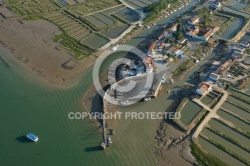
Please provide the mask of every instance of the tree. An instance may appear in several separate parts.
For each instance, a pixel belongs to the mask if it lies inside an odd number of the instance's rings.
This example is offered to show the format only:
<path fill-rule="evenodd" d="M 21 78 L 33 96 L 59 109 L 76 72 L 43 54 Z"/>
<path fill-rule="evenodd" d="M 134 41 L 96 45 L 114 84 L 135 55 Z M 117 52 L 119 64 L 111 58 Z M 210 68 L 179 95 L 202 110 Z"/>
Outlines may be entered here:
<path fill-rule="evenodd" d="M 169 43 L 169 38 L 168 38 L 164 41 L 167 43 Z"/>
<path fill-rule="evenodd" d="M 177 27 L 177 31 L 180 31 L 181 29 L 181 24 L 178 24 Z"/>
<path fill-rule="evenodd" d="M 177 31 L 175 35 L 176 40 L 180 39 L 183 35 L 181 31 Z"/>

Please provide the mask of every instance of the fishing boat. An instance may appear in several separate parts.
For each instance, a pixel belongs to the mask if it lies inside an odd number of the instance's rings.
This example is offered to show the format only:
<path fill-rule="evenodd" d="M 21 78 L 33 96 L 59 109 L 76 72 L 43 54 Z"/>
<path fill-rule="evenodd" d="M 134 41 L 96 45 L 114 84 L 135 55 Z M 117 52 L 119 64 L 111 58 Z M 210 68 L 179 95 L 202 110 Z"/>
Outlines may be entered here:
<path fill-rule="evenodd" d="M 39 141 L 38 140 L 38 136 L 35 135 L 31 133 L 28 133 L 26 136 L 27 138 L 35 142 Z"/>
<path fill-rule="evenodd" d="M 108 144 L 112 144 L 112 142 L 111 137 L 108 137 L 107 140 Z"/>
<path fill-rule="evenodd" d="M 151 97 L 148 97 L 144 98 L 144 101 L 150 101 L 151 99 Z"/>
<path fill-rule="evenodd" d="M 110 49 L 113 51 L 117 50 L 118 46 L 117 44 Z"/>

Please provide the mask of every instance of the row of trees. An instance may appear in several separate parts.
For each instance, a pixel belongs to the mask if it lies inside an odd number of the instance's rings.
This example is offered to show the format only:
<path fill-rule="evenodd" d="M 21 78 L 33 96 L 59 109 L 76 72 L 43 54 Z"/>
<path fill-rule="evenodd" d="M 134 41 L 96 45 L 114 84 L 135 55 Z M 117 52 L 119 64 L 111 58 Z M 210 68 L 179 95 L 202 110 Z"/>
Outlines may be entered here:
<path fill-rule="evenodd" d="M 181 24 L 179 23 L 177 27 L 176 33 L 175 31 L 173 34 L 174 35 L 176 40 L 178 40 L 183 37 L 182 28 Z"/>
<path fill-rule="evenodd" d="M 144 23 L 148 23 L 152 21 L 153 20 L 158 18 L 158 14 L 162 12 L 163 10 L 167 9 L 168 5 L 170 4 L 170 5 L 175 2 L 176 2 L 178 1 L 168 0 L 161 0 L 160 2 L 156 3 L 154 3 L 144 8 L 143 12 L 145 13 L 149 13 L 147 17 L 144 19 Z"/>

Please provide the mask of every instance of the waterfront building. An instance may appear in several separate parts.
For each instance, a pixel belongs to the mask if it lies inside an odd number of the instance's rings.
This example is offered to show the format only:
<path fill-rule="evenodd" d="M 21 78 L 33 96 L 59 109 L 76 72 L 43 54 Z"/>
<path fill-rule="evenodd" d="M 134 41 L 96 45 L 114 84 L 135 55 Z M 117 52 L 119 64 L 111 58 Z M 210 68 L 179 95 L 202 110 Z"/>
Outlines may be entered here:
<path fill-rule="evenodd" d="M 154 72 L 153 71 L 153 61 L 152 57 L 149 56 L 145 58 L 144 61 L 143 61 L 146 67 L 146 71 L 150 73 Z"/>
<path fill-rule="evenodd" d="M 175 23 L 171 26 L 170 31 L 172 31 L 173 32 L 177 30 L 178 23 Z"/>
<path fill-rule="evenodd" d="M 202 96 L 206 95 L 208 93 L 212 90 L 212 86 L 209 84 L 205 82 L 202 82 L 197 89 L 196 92 L 197 93 Z"/>
<path fill-rule="evenodd" d="M 151 55 L 153 53 L 153 49 L 154 49 L 157 43 L 155 40 L 153 43 L 152 42 L 148 49 L 148 55 Z"/>
<path fill-rule="evenodd" d="M 173 46 L 167 50 L 167 53 L 171 55 L 178 55 L 180 52 L 180 50 Z"/>
<path fill-rule="evenodd" d="M 220 75 L 224 77 L 227 75 L 227 69 L 229 68 L 231 60 L 230 60 L 228 61 L 227 61 L 223 64 L 216 70 L 216 74 Z"/>
<path fill-rule="evenodd" d="M 196 15 L 197 16 L 192 17 L 188 22 L 189 24 L 194 25 L 199 23 L 200 21 L 200 17 Z"/>
<path fill-rule="evenodd" d="M 220 77 L 220 75 L 213 73 L 212 72 L 209 76 L 209 79 L 216 82 Z"/>
<path fill-rule="evenodd" d="M 179 42 L 177 43 L 184 44 L 187 40 L 187 39 L 183 37 L 177 41 Z"/>
<path fill-rule="evenodd" d="M 245 47 L 246 48 L 250 47 L 250 44 L 247 42 L 242 41 L 238 44 L 241 46 Z"/>
<path fill-rule="evenodd" d="M 200 40 L 206 41 L 214 34 L 215 30 L 214 28 L 196 28 L 195 30 L 191 30 L 185 34 L 187 35 Z"/>

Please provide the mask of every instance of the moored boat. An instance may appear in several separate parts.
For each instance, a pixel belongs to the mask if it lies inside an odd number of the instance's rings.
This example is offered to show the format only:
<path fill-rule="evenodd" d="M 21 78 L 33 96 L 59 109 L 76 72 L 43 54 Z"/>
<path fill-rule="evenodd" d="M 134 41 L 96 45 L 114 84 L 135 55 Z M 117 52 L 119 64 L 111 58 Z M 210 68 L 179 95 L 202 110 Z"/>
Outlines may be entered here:
<path fill-rule="evenodd" d="M 39 141 L 38 140 L 38 136 L 35 135 L 31 133 L 28 133 L 26 136 L 27 138 L 35 142 Z"/>
<path fill-rule="evenodd" d="M 108 137 L 107 140 L 108 144 L 112 144 L 112 142 L 111 137 Z"/>
<path fill-rule="evenodd" d="M 113 51 L 117 50 L 118 46 L 117 44 L 115 45 L 110 49 Z"/>

